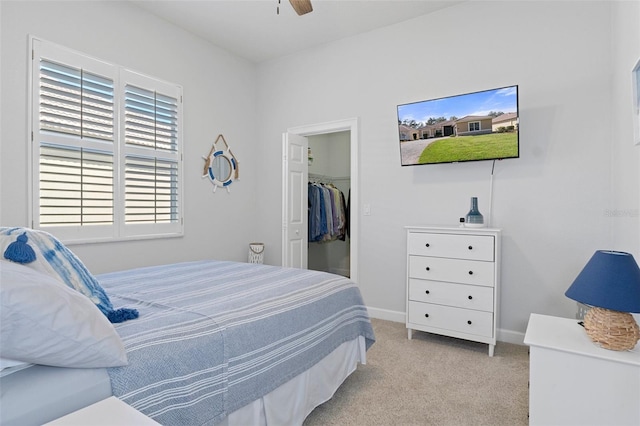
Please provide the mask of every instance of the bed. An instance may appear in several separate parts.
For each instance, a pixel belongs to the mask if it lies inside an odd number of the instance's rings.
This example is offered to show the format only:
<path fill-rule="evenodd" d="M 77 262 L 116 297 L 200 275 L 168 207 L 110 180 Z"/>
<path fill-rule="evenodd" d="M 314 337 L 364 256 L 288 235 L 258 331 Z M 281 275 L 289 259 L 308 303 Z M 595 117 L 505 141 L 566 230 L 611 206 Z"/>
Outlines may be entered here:
<path fill-rule="evenodd" d="M 23 263 L 2 259 L 2 342 L 0 356 L 23 364 L 3 369 L 0 379 L 0 424 L 41 424 L 113 395 L 162 424 L 239 425 L 301 424 L 314 408 L 329 399 L 344 380 L 361 363 L 366 363 L 366 351 L 376 339 L 357 285 L 343 276 L 320 272 L 255 264 L 210 260 L 157 266 L 92 276 L 73 254 L 49 234 L 17 228 L 0 228 L 0 248 L 4 254 L 20 235 L 26 235 L 22 242 L 32 247 L 36 258 L 47 261 Z M 43 347 L 42 342 L 30 343 L 32 347 L 8 349 L 29 344 L 18 332 L 37 310 L 41 324 L 38 330 L 49 327 L 53 295 L 40 295 L 51 291 L 64 292 L 64 308 L 57 307 L 54 316 L 69 315 L 67 306 L 85 304 L 70 322 L 81 323 L 92 341 L 76 352 L 76 342 L 63 349 Z M 35 301 L 35 292 L 47 302 L 40 307 Z M 81 284 L 75 282 L 72 276 L 78 268 Z M 76 316 L 92 314 L 89 321 Z M 64 260 L 53 259 L 52 252 Z M 27 294 L 20 299 L 18 290 Z M 30 316 L 20 323 L 22 316 Z"/>

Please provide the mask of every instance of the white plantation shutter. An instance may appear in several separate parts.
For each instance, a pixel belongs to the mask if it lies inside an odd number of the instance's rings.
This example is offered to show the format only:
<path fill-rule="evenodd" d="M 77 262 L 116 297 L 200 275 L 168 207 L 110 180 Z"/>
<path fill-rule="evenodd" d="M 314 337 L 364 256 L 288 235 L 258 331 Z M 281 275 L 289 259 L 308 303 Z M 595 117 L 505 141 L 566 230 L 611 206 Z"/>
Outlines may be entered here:
<path fill-rule="evenodd" d="M 116 80 L 117 67 L 56 46 L 34 39 L 32 54 L 32 79 L 31 116 L 33 144 L 31 149 L 33 169 L 32 226 L 38 228 L 56 228 L 56 233 L 63 237 L 73 235 L 75 239 L 106 238 L 115 236 L 115 161 L 117 149 L 115 138 L 117 122 Z"/>
<path fill-rule="evenodd" d="M 156 158 L 150 158 L 127 156 L 125 163 L 125 219 L 127 223 L 168 223 L 178 221 L 177 199 L 178 191 L 177 185 L 178 169 L 177 163 L 160 160 Z"/>
<path fill-rule="evenodd" d="M 147 90 L 130 85 L 125 85 L 125 144 L 170 152 L 177 152 L 177 128 L 178 100 L 172 97 L 163 95 L 154 91 Z"/>
<path fill-rule="evenodd" d="M 49 131 L 105 140 L 113 141 L 114 119 L 114 83 L 112 79 L 93 74 L 85 70 L 59 64 L 42 58 L 39 65 L 40 69 L 40 94 L 39 98 L 40 114 L 40 129 Z"/>
<path fill-rule="evenodd" d="M 93 240 L 182 235 L 181 181 L 182 177 L 181 144 L 181 87 L 132 72 L 56 45 L 33 38 L 32 43 L 31 96 L 32 156 L 33 171 L 32 224 L 34 228 L 56 227 L 56 235 L 67 240 Z"/>
<path fill-rule="evenodd" d="M 170 226 L 180 221 L 180 193 L 179 189 L 180 167 L 180 156 L 178 140 L 179 128 L 180 94 L 176 87 L 159 81 L 151 82 L 145 81 L 136 73 L 126 71 L 122 72 L 124 99 L 124 153 L 125 211 L 124 215 L 126 224 L 164 224 Z"/>
<path fill-rule="evenodd" d="M 40 226 L 112 225 L 114 220 L 113 197 L 113 153 L 95 151 L 81 148 L 51 145 L 43 142 L 40 147 L 40 171 L 39 175 L 40 191 Z"/>

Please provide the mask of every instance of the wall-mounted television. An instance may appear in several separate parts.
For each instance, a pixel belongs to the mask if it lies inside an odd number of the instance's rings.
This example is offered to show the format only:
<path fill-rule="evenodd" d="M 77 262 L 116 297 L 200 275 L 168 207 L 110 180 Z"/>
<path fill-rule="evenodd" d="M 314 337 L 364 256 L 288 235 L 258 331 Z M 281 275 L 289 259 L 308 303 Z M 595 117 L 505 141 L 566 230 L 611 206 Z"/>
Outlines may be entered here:
<path fill-rule="evenodd" d="M 504 87 L 398 105 L 397 110 L 399 142 L 402 166 L 503 159 L 519 157 L 518 85 Z"/>

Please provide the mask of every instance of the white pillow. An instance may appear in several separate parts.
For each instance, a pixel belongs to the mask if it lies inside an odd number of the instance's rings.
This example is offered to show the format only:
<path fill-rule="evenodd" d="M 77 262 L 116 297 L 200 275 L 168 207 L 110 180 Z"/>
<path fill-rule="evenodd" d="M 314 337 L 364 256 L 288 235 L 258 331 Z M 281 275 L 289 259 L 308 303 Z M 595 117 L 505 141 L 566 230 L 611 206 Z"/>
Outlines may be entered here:
<path fill-rule="evenodd" d="M 0 260 L 0 357 L 30 363 L 63 367 L 86 368 L 111 367 L 127 365 L 126 353 L 121 340 L 114 327 L 90 299 L 50 276 L 23 265 L 8 261 Z"/>

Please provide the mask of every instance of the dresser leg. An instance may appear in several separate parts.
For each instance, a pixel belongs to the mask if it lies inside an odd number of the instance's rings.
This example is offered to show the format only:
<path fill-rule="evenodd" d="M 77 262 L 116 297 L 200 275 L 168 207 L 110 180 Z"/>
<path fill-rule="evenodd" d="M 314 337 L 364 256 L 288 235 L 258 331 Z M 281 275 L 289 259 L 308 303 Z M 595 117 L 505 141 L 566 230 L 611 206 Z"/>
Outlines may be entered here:
<path fill-rule="evenodd" d="M 494 353 L 495 345 L 493 345 L 489 344 L 489 350 L 488 352 L 490 357 L 493 357 L 494 355 Z"/>
<path fill-rule="evenodd" d="M 408 330 L 408 339 L 411 340 L 412 338 L 412 330 L 410 327 Z"/>

